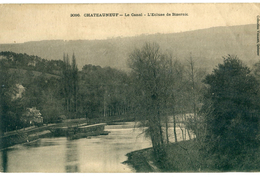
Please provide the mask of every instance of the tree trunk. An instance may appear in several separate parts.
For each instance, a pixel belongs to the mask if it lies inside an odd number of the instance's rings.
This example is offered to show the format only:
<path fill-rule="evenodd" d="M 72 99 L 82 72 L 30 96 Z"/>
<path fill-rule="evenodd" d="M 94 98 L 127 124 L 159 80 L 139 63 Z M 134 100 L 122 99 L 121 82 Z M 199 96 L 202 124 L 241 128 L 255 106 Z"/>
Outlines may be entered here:
<path fill-rule="evenodd" d="M 176 129 L 176 122 L 175 113 L 173 116 L 174 128 L 174 132 L 175 142 L 177 142 L 177 138 Z"/>
<path fill-rule="evenodd" d="M 165 121 L 166 125 L 166 138 L 167 144 L 169 144 L 169 140 L 168 131 L 168 116 L 166 114 L 166 123 Z"/>
<path fill-rule="evenodd" d="M 191 138 L 191 136 L 188 129 L 187 132 L 189 137 L 189 141 Z"/>
<path fill-rule="evenodd" d="M 179 126 L 179 127 L 182 133 L 182 138 L 184 142 L 184 132 L 180 125 Z"/>
<path fill-rule="evenodd" d="M 192 93 L 191 91 L 192 95 L 193 109 L 194 116 L 195 128 L 195 134 L 196 136 L 198 132 L 197 121 L 196 109 L 196 105 L 195 90 L 195 82 L 194 78 L 195 80 L 194 69 L 194 63 L 191 55 L 190 57 L 190 61 L 191 73 L 192 89 Z"/>
<path fill-rule="evenodd" d="M 69 112 L 69 96 L 67 95 L 65 95 L 66 99 L 65 97 L 66 101 L 66 111 Z"/>

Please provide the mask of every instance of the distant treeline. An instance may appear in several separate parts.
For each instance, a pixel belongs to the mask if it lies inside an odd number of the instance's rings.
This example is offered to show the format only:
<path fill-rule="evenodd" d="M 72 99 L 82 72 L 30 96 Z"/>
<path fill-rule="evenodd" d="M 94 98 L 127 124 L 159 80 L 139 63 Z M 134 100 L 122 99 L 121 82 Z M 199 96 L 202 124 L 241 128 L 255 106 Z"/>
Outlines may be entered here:
<path fill-rule="evenodd" d="M 137 94 L 135 79 L 136 76 L 110 67 L 102 67 L 89 64 L 85 65 L 81 71 L 78 70 L 74 53 L 71 58 L 65 54 L 63 60 L 48 60 L 35 56 L 24 54 L 19 54 L 12 52 L 0 52 L 1 86 L 1 94 L 4 94 L 2 101 L 2 108 L 4 116 L 5 126 L 5 130 L 12 130 L 23 127 L 30 126 L 28 118 L 24 117 L 27 108 L 36 107 L 42 115 L 44 123 L 57 122 L 61 117 L 74 118 L 88 118 L 107 117 L 121 115 L 131 115 L 135 113 L 139 106 L 138 99 L 139 90 Z M 193 84 L 185 73 L 184 66 L 177 61 L 173 63 L 176 67 L 176 75 L 179 79 L 176 82 L 176 92 L 180 93 L 176 102 L 176 112 L 190 112 L 193 108 L 193 102 L 189 101 L 191 94 L 191 84 L 199 85 L 201 76 L 203 76 L 204 71 L 199 71 L 193 79 Z M 201 88 L 198 86 L 197 93 Z M 198 93 L 196 100 L 200 97 Z M 22 86 L 24 90 L 20 88 Z"/>
<path fill-rule="evenodd" d="M 64 62 L 60 60 L 47 60 L 37 56 L 31 55 L 27 55 L 25 52 L 24 54 L 20 53 L 16 53 L 8 51 L 4 51 L 0 52 L 0 62 L 1 66 L 11 68 L 16 68 L 28 70 L 36 71 L 53 74 L 58 75 L 60 75 L 60 72 L 64 64 Z"/>
<path fill-rule="evenodd" d="M 61 117 L 72 118 L 92 118 L 131 114 L 132 109 L 131 102 L 133 98 L 131 89 L 132 89 L 129 76 L 124 72 L 108 67 L 103 68 L 99 66 L 90 65 L 86 65 L 79 72 L 76 63 L 76 58 L 73 54 L 71 61 L 68 55 L 64 56 L 64 60 L 46 60 L 36 56 L 32 56 L 25 54 L 17 54 L 13 52 L 0 52 L 1 92 L 3 96 L 1 100 L 2 118 L 4 121 L 4 130 L 13 130 L 19 128 L 30 126 L 28 118 L 24 116 L 28 108 L 36 107 L 42 115 L 44 123 L 58 122 Z"/>

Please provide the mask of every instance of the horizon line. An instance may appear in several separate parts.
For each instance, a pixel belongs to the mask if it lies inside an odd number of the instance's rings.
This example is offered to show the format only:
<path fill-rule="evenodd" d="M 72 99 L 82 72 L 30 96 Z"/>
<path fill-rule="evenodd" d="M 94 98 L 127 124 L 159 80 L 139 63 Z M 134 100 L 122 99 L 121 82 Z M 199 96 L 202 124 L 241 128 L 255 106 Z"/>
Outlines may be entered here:
<path fill-rule="evenodd" d="M 144 36 L 155 35 L 159 35 L 176 34 L 189 32 L 205 30 L 210 29 L 216 28 L 231 27 L 246 26 L 253 25 L 257 25 L 255 24 L 243 24 L 245 25 L 241 25 L 223 26 L 219 26 L 204 28 L 192 30 L 184 31 L 175 32 L 171 33 L 154 33 L 150 34 L 144 33 L 132 36 L 123 36 L 109 37 L 101 39 L 50 39 L 36 40 L 32 40 L 23 42 L 15 43 L 17 42 L 9 43 L 0 43 L 0 45 L 8 45 L 19 44 L 23 44 L 32 42 L 36 42 L 53 41 L 62 41 L 66 42 L 75 41 L 94 41 L 111 40 L 121 38 L 128 38 Z M 256 31 L 257 33 L 257 28 Z"/>

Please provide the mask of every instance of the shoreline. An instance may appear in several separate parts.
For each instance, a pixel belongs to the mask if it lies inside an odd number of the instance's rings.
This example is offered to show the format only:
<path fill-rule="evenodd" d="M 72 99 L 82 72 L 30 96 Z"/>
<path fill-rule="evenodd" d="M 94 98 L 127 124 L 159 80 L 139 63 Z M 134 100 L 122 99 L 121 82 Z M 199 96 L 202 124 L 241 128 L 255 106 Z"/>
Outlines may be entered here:
<path fill-rule="evenodd" d="M 138 151 L 133 151 L 129 153 L 126 154 L 127 158 L 127 160 L 122 163 L 128 165 L 132 168 L 136 170 L 136 172 L 161 172 L 157 170 L 159 169 L 153 165 L 151 165 L 151 161 L 149 160 L 149 156 L 151 156 L 152 150 L 152 148 L 145 148 L 147 149 L 136 150 Z"/>
<path fill-rule="evenodd" d="M 135 169 L 137 173 L 148 172 L 156 173 L 159 172 L 200 172 L 201 170 L 201 166 L 199 160 L 198 162 L 199 154 L 199 149 L 195 140 L 188 140 L 186 141 L 182 141 L 175 143 L 171 143 L 167 145 L 166 146 L 166 151 L 167 155 L 165 159 L 166 162 L 163 164 L 155 160 L 152 147 L 135 151 L 130 152 L 126 154 L 127 158 L 128 159 L 122 163 L 130 166 Z M 209 171 L 211 170 L 207 170 L 205 171 Z"/>
<path fill-rule="evenodd" d="M 171 143 L 165 146 L 166 155 L 162 161 L 163 163 L 156 161 L 154 157 L 152 148 L 143 149 L 131 152 L 126 154 L 127 160 L 122 163 L 128 165 L 135 169 L 137 173 L 144 172 L 150 172 L 154 173 L 159 172 L 177 172 L 186 173 L 207 172 L 211 173 L 222 172 L 259 172 L 260 156 L 260 148 L 251 148 L 245 155 L 244 153 L 237 155 L 236 159 L 230 159 L 231 163 L 235 162 L 234 166 L 229 170 L 224 170 L 219 167 L 219 164 L 223 165 L 215 155 L 216 154 L 203 154 L 202 149 L 202 144 L 194 139 L 191 140 L 182 141 L 175 143 Z M 240 158 L 239 162 L 235 161 Z"/>
<path fill-rule="evenodd" d="M 28 142 L 34 141 L 41 138 L 50 137 L 54 136 L 52 132 L 51 133 L 51 128 L 67 126 L 75 126 L 79 124 L 83 124 L 87 123 L 87 125 L 97 124 L 102 122 L 103 123 L 112 124 L 115 122 L 121 122 L 134 121 L 134 119 L 132 116 L 128 116 L 124 115 L 125 116 L 114 116 L 103 118 L 89 119 L 85 118 L 77 119 L 72 119 L 64 120 L 63 122 L 59 123 L 55 123 L 38 127 L 32 126 L 33 127 L 28 127 L 24 129 L 14 130 L 15 131 L 6 132 L 4 136 L 0 136 L 0 150 L 3 150 L 9 147 L 19 144 L 30 143 Z M 109 132 L 101 132 L 101 133 L 106 134 Z"/>

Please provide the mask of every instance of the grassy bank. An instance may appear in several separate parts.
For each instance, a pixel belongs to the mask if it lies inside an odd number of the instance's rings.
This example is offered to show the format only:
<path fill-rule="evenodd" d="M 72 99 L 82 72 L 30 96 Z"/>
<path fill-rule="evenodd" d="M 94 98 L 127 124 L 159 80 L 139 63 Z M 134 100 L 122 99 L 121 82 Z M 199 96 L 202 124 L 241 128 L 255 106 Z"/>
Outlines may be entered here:
<path fill-rule="evenodd" d="M 127 154 L 128 160 L 124 162 L 132 167 L 138 172 L 221 172 L 219 164 L 223 165 L 226 163 L 233 165 L 233 170 L 229 171 L 244 172 L 260 172 L 260 153 L 259 148 L 250 150 L 250 151 L 244 154 L 240 154 L 233 159 L 227 159 L 223 156 L 219 157 L 211 156 L 202 156 L 201 148 L 200 143 L 196 142 L 196 140 L 189 140 L 176 143 L 169 144 L 166 148 L 166 156 L 163 163 L 157 162 L 156 161 L 153 154 L 153 149 L 151 148 L 131 152 Z"/>
<path fill-rule="evenodd" d="M 157 162 L 156 161 L 153 154 L 153 149 L 149 148 L 132 152 L 127 154 L 128 160 L 123 163 L 130 165 L 138 172 L 196 172 L 200 171 L 200 164 L 197 159 L 199 159 L 198 154 L 199 149 L 196 142 L 194 140 L 190 140 L 188 141 L 184 141 L 176 143 L 170 143 L 166 148 L 166 157 L 164 160 L 164 164 Z"/>

